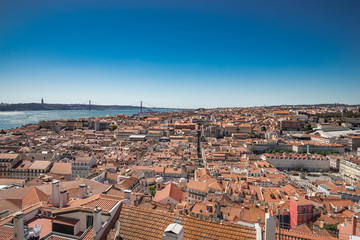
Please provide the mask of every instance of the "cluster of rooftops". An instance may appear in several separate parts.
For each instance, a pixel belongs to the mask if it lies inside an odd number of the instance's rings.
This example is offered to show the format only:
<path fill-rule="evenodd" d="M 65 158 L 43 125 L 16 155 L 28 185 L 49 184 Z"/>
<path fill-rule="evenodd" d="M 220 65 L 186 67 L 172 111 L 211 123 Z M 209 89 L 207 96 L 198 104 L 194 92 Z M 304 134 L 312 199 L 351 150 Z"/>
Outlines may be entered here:
<path fill-rule="evenodd" d="M 342 183 L 334 181 L 308 181 L 306 187 L 301 179 L 293 180 L 292 174 L 304 174 L 303 170 L 323 172 L 340 170 L 332 167 L 332 161 L 355 161 L 356 157 L 352 150 L 357 143 L 353 136 L 348 135 L 332 140 L 308 132 L 309 125 L 315 129 L 323 121 L 317 114 L 342 111 L 335 108 L 319 108 L 305 107 L 289 109 L 259 108 L 208 109 L 142 114 L 135 116 L 122 115 L 72 120 L 43 121 L 38 124 L 4 131 L 0 136 L 0 232 L 9 239 L 205 239 L 329 239 L 341 237 L 340 234 L 357 235 L 356 231 L 348 232 L 347 226 L 354 223 L 353 216 L 357 216 L 358 189 L 357 184 L 344 176 Z M 312 206 L 304 218 L 298 207 L 305 205 Z M 337 231 L 327 231 L 326 224 L 338 224 Z M 325 124 L 321 131 L 340 129 Z"/>

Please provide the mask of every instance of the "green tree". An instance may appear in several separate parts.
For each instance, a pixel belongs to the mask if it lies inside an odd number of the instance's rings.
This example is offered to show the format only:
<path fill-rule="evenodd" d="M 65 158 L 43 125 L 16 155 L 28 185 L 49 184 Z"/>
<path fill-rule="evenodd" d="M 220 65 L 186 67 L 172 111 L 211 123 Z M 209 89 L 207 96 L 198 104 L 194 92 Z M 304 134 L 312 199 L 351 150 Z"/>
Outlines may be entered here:
<path fill-rule="evenodd" d="M 112 132 L 113 131 L 117 129 L 117 125 L 113 124 L 112 125 L 111 124 L 109 128 Z"/>
<path fill-rule="evenodd" d="M 311 124 L 308 124 L 304 126 L 304 130 L 307 132 L 309 132 L 313 131 L 312 126 L 311 128 Z"/>
<path fill-rule="evenodd" d="M 325 229 L 329 232 L 335 236 L 338 236 L 338 233 L 337 224 L 326 224 L 324 225 L 324 229 Z"/>
<path fill-rule="evenodd" d="M 154 197 L 156 193 L 156 185 L 152 185 L 154 186 L 150 186 L 149 190 L 150 188 L 150 194 Z"/>

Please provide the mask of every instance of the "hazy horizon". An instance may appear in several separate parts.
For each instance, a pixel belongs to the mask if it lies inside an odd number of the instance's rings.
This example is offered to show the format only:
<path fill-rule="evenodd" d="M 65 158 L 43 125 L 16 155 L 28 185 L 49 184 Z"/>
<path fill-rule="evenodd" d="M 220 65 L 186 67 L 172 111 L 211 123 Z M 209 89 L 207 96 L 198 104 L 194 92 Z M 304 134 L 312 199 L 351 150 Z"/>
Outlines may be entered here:
<path fill-rule="evenodd" d="M 146 103 L 143 103 L 143 108 L 149 108 L 180 109 L 198 109 L 203 108 L 207 109 L 224 108 L 241 108 L 262 107 L 289 106 L 306 106 L 304 105 L 310 106 L 315 105 L 313 106 L 320 105 L 345 105 L 354 106 L 360 105 L 360 103 L 349 104 L 345 103 L 332 103 L 328 102 L 330 103 L 317 103 L 311 104 L 313 103 L 305 104 L 300 103 L 296 104 L 290 104 L 268 105 L 260 105 L 238 106 L 229 106 L 213 107 L 209 107 L 207 108 L 203 107 L 193 108 L 195 107 L 190 108 L 170 107 L 154 106 L 146 105 Z M 126 106 L 133 107 L 140 107 L 140 100 L 137 105 L 135 104 L 130 105 L 126 104 L 117 103 L 111 104 L 101 104 L 91 103 L 91 105 L 106 106 L 121 106 L 128 107 Z M 61 104 L 67 105 L 65 104 L 72 105 L 89 105 L 89 102 L 79 103 L 71 103 L 51 102 L 44 102 L 44 104 L 56 104 L 63 105 Z M 27 102 L 18 103 L 0 102 L 2 104 L 41 104 L 41 102 L 31 102 L 25 103 Z M 92 110 L 96 111 L 96 108 Z M 50 110 L 48 111 L 52 111 L 54 110 Z"/>

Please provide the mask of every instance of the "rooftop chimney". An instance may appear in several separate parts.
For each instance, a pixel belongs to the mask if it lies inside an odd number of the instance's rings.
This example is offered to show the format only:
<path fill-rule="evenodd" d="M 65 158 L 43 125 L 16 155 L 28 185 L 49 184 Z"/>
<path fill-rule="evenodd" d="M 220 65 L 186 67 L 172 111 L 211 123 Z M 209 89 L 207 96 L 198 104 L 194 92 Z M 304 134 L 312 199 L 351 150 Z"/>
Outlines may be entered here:
<path fill-rule="evenodd" d="M 79 187 L 79 198 L 81 199 L 85 198 L 86 194 L 86 184 L 80 184 Z"/>
<path fill-rule="evenodd" d="M 137 206 L 138 204 L 138 199 L 139 201 L 138 197 L 138 193 L 133 193 L 133 191 L 130 195 L 131 205 Z"/>
<path fill-rule="evenodd" d="M 23 240 L 25 239 L 24 234 L 24 223 L 23 214 L 22 212 L 18 212 L 14 217 L 13 222 L 14 220 L 13 226 L 14 230 L 13 237 L 14 235 L 14 240 Z"/>
<path fill-rule="evenodd" d="M 60 207 L 64 207 L 67 206 L 68 200 L 68 192 L 67 190 L 64 190 L 60 191 Z"/>
<path fill-rule="evenodd" d="M 54 207 L 59 207 L 60 205 L 60 189 L 59 182 L 60 181 L 57 180 L 53 181 L 52 186 L 52 203 Z"/>
<path fill-rule="evenodd" d="M 265 214 L 265 239 L 268 240 L 276 240 L 276 219 L 273 215 L 271 211 L 269 211 L 269 212 Z"/>
<path fill-rule="evenodd" d="M 352 217 L 352 235 L 356 235 L 357 223 L 357 218 L 354 214 Z"/>
<path fill-rule="evenodd" d="M 165 230 L 163 234 L 163 240 L 184 240 L 184 231 L 183 226 L 177 223 L 173 223 L 169 225 L 168 226 Z"/>
<path fill-rule="evenodd" d="M 101 229 L 102 227 L 101 211 L 102 209 L 97 206 L 96 206 L 94 210 L 93 211 L 93 231 L 94 239 L 97 239 L 97 235 Z"/>

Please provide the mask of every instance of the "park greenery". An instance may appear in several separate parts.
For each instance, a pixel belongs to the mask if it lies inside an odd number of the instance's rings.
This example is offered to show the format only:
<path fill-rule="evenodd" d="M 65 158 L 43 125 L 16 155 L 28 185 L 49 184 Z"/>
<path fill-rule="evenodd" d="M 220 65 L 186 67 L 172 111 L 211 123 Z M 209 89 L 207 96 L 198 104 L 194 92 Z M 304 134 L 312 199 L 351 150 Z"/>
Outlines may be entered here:
<path fill-rule="evenodd" d="M 154 197 L 156 193 L 156 185 L 152 185 L 154 186 L 150 186 L 150 194 Z"/>
<path fill-rule="evenodd" d="M 117 125 L 113 124 L 109 126 L 109 128 L 112 132 L 113 131 L 117 129 Z"/>
<path fill-rule="evenodd" d="M 310 132 L 314 131 L 313 130 L 313 127 L 312 129 L 311 124 L 307 124 L 304 126 L 304 130 L 309 133 Z"/>
<path fill-rule="evenodd" d="M 268 153 L 294 153 L 294 151 L 290 149 L 282 149 L 274 148 L 276 149 L 271 149 L 265 152 Z"/>
<path fill-rule="evenodd" d="M 360 116 L 360 112 L 354 112 L 350 110 L 351 111 L 344 111 L 342 114 L 341 112 L 335 113 L 326 113 L 316 114 L 315 116 L 319 117 L 320 118 L 327 118 L 336 117 L 341 118 L 339 117 L 355 118 L 359 118 Z"/>
<path fill-rule="evenodd" d="M 338 235 L 338 231 L 337 224 L 326 224 L 324 225 L 324 229 L 325 229 L 333 235 L 337 237 Z"/>

